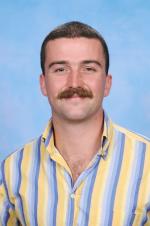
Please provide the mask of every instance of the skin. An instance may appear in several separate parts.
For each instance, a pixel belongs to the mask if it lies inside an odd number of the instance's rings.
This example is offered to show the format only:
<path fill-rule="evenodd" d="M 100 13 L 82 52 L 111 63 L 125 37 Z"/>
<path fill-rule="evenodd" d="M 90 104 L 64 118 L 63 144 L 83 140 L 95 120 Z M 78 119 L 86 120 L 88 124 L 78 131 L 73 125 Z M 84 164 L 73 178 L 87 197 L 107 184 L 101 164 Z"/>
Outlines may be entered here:
<path fill-rule="evenodd" d="M 103 110 L 102 106 L 103 98 L 109 95 L 112 78 L 110 74 L 106 75 L 105 68 L 105 60 L 101 44 L 98 39 L 78 38 L 71 39 L 65 38 L 61 38 L 51 41 L 49 41 L 46 47 L 45 74 L 40 76 L 40 84 L 43 95 L 47 96 L 52 110 L 52 119 L 54 128 L 55 140 L 55 144 L 60 153 L 66 161 L 70 168 L 74 182 L 80 174 L 87 166 L 97 152 L 100 145 L 100 139 L 103 129 Z M 92 98 L 87 97 L 81 98 L 76 94 L 69 98 L 58 99 L 58 95 L 63 91 L 70 87 L 74 87 L 72 88 L 81 87 L 92 92 L 93 96 Z M 80 154 L 82 149 L 82 155 Z"/>

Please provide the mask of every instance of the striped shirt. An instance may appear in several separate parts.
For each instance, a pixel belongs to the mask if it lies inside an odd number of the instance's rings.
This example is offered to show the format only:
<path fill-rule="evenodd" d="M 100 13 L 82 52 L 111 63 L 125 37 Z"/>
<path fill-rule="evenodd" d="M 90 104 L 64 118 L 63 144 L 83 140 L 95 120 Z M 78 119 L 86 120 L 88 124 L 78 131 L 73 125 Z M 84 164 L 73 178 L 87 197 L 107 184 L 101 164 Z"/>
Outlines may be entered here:
<path fill-rule="evenodd" d="M 20 150 L 18 150 L 9 156 L 2 164 L 2 178 L 0 188 L 0 226 L 14 226 L 18 225 L 27 226 L 144 226 L 150 226 L 150 141 L 143 137 L 118 126 L 115 124 L 105 115 L 103 135 L 101 141 L 101 146 L 91 162 L 78 178 L 75 183 L 73 183 L 70 170 L 67 164 L 54 145 L 54 140 L 51 120 L 43 134 L 37 139 L 27 144 Z"/>

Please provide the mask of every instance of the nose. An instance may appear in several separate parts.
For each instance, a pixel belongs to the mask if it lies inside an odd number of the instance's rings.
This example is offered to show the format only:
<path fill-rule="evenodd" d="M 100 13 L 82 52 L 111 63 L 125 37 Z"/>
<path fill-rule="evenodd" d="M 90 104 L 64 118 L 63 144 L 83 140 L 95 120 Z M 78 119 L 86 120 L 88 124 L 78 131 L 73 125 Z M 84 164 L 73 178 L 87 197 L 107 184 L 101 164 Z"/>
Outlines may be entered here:
<path fill-rule="evenodd" d="M 81 74 L 80 73 L 78 70 L 72 70 L 68 76 L 68 84 L 66 84 L 70 87 L 74 87 L 73 88 L 77 87 L 81 87 L 83 83 Z"/>

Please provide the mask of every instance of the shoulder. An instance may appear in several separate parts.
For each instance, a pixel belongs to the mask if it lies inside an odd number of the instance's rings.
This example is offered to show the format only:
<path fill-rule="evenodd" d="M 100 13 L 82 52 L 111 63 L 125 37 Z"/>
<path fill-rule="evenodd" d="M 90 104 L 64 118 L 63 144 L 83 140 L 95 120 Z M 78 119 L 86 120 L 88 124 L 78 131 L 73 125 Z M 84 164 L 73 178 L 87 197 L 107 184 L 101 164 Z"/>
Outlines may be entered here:
<path fill-rule="evenodd" d="M 6 169 L 5 170 L 8 168 L 13 168 L 15 164 L 17 166 L 21 165 L 18 163 L 21 162 L 23 158 L 24 158 L 28 165 L 28 161 L 31 161 L 31 159 L 34 153 L 38 151 L 38 147 L 40 142 L 41 142 L 41 137 L 38 138 L 36 138 L 27 143 L 21 147 L 17 149 L 7 156 L 2 163 L 2 167 Z"/>
<path fill-rule="evenodd" d="M 2 161 L 1 166 L 1 179 L 5 186 L 9 191 L 13 193 L 13 186 L 17 186 L 20 182 L 21 178 L 26 178 L 29 171 L 32 175 L 32 172 L 36 171 L 38 168 L 40 160 L 41 140 L 41 135 L 40 137 L 29 142 L 24 145 L 20 148 L 13 152 L 7 157 Z"/>
<path fill-rule="evenodd" d="M 142 143 L 150 147 L 150 138 L 144 136 L 133 131 L 130 131 L 130 130 L 120 126 L 121 125 L 113 124 L 114 130 L 115 130 L 124 135 L 125 139 L 129 139 L 131 141 L 135 142 Z"/>

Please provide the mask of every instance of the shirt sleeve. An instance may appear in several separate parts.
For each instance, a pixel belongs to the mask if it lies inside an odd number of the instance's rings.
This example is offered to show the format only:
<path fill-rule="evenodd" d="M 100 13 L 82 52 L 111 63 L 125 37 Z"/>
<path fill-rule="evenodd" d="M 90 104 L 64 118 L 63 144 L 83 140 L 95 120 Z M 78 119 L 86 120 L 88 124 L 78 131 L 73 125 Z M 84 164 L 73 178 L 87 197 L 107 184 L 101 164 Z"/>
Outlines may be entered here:
<path fill-rule="evenodd" d="M 16 217 L 14 205 L 10 202 L 8 195 L 8 193 L 4 177 L 3 170 L 1 170 L 0 181 L 0 226 L 19 226 L 18 221 Z"/>

